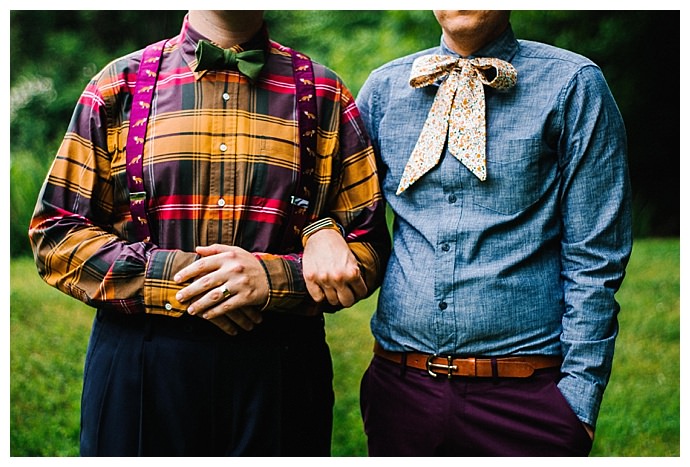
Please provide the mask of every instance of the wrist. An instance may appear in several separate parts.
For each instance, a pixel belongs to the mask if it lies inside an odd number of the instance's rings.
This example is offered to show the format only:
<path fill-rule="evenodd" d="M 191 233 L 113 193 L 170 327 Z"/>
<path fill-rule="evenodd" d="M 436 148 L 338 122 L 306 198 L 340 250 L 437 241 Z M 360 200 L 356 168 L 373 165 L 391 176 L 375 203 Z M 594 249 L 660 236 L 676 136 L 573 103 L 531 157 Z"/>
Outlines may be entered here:
<path fill-rule="evenodd" d="M 328 217 L 316 221 L 310 224 L 303 229 L 302 234 L 302 243 L 303 247 L 306 245 L 308 238 L 317 232 L 326 229 L 334 230 L 340 233 L 341 237 L 345 237 L 345 232 L 343 227 L 332 218 Z"/>
<path fill-rule="evenodd" d="M 269 271 L 261 255 L 257 253 L 253 253 L 253 255 L 257 260 L 261 266 L 264 272 L 266 281 L 266 294 L 263 304 L 258 304 L 257 308 L 261 311 L 265 311 L 269 306 L 271 302 L 271 280 Z"/>

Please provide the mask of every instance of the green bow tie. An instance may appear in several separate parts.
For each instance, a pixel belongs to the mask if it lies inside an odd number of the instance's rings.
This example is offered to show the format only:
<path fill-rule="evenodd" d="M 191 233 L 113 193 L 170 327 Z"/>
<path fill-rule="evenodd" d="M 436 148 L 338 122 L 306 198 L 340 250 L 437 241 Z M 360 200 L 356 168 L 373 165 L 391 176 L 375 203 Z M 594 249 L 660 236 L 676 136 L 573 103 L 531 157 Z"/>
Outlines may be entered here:
<path fill-rule="evenodd" d="M 196 52 L 196 56 L 198 63 L 197 70 L 205 69 L 210 70 L 237 69 L 243 74 L 253 81 L 258 77 L 265 62 L 265 55 L 263 50 L 251 50 L 240 52 L 236 52 L 229 49 L 223 49 L 205 40 L 200 40 L 197 46 Z"/>

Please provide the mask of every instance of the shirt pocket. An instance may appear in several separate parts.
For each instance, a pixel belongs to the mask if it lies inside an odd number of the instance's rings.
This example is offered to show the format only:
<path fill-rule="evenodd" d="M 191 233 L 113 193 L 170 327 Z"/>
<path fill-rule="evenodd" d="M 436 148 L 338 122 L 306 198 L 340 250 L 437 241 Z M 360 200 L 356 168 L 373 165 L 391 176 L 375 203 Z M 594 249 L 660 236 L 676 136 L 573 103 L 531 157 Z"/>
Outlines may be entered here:
<path fill-rule="evenodd" d="M 537 139 L 508 140 L 499 145 L 487 147 L 487 179 L 483 182 L 476 179 L 473 189 L 474 204 L 507 216 L 524 210 L 538 200 L 544 190 L 542 165 L 544 155 L 541 141 Z"/>
<path fill-rule="evenodd" d="M 296 137 L 294 133 L 277 132 L 273 134 L 264 134 L 256 138 L 251 149 L 252 157 L 247 171 L 249 179 L 246 186 L 252 186 L 252 195 L 265 196 L 278 200 L 288 200 L 296 182 L 300 163 L 298 149 L 294 142 Z"/>

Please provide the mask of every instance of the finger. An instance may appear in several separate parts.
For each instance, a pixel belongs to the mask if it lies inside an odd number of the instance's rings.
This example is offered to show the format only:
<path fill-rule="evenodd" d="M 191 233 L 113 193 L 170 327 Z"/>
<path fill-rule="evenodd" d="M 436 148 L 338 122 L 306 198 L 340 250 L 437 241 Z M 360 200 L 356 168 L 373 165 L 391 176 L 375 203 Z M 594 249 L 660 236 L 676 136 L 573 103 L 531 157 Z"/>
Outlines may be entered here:
<path fill-rule="evenodd" d="M 194 271 L 191 267 L 191 265 L 184 268 L 177 273 L 173 278 L 176 283 L 182 283 L 187 281 L 193 278 Z"/>
<path fill-rule="evenodd" d="M 346 281 L 336 287 L 336 289 L 340 303 L 346 308 L 351 306 L 359 300 L 365 298 L 368 290 L 359 270 L 358 268 L 354 273 L 350 275 Z"/>
<path fill-rule="evenodd" d="M 306 279 L 306 284 L 307 290 L 313 300 L 317 303 L 321 303 L 325 298 L 324 292 L 320 286 L 314 282 Z"/>
<path fill-rule="evenodd" d="M 181 270 L 174 276 L 174 280 L 178 283 L 186 282 L 186 281 L 203 276 L 217 269 L 218 267 L 217 260 L 210 258 L 203 258 L 195 261 Z"/>
<path fill-rule="evenodd" d="M 351 289 L 347 285 L 340 287 L 336 290 L 338 302 L 345 308 L 352 306 L 356 301 L 355 295 Z"/>
<path fill-rule="evenodd" d="M 196 253 L 202 256 L 210 256 L 224 252 L 228 250 L 228 246 L 224 245 L 217 244 L 213 244 L 208 246 L 199 246 L 195 248 Z"/>
<path fill-rule="evenodd" d="M 206 319 L 211 319 L 226 315 L 230 315 L 233 312 L 243 309 L 243 306 L 238 305 L 234 299 L 236 296 L 232 294 L 229 290 L 223 291 L 224 285 L 213 290 L 201 299 L 194 303 L 188 308 L 188 312 L 202 317 Z"/>
<path fill-rule="evenodd" d="M 213 319 L 221 317 L 219 316 L 224 316 L 232 322 L 236 326 L 246 331 L 250 331 L 258 324 L 255 320 L 261 321 L 260 317 L 256 316 L 254 313 L 250 313 L 248 309 L 241 308 L 228 311 L 219 315 L 216 314 L 220 312 L 219 308 L 223 308 L 222 304 L 219 306 L 201 316 L 207 319 Z"/>
<path fill-rule="evenodd" d="M 241 310 L 233 310 L 225 314 L 233 323 L 235 325 L 239 327 L 245 331 L 253 330 L 256 324 L 252 320 L 248 318 L 246 314 Z"/>
<path fill-rule="evenodd" d="M 334 305 L 338 305 L 340 304 L 340 300 L 338 297 L 338 290 L 335 288 L 327 286 L 325 286 L 324 288 L 323 286 L 323 291 L 329 304 Z"/>
<path fill-rule="evenodd" d="M 221 329 L 228 334 L 232 336 L 236 336 L 239 332 L 238 328 L 234 325 L 232 321 L 225 316 L 221 316 L 217 318 L 210 319 L 208 320 Z"/>
<path fill-rule="evenodd" d="M 227 288 L 226 284 L 222 284 L 208 290 L 205 294 L 199 296 L 196 300 L 191 303 L 187 309 L 187 312 L 192 315 L 196 315 L 204 313 L 231 297 L 232 293 Z M 177 295 L 178 296 L 182 295 L 183 291 L 179 291 Z"/>
<path fill-rule="evenodd" d="M 357 278 L 352 280 L 349 285 L 353 292 L 356 300 L 360 300 L 366 297 L 368 292 L 368 288 L 364 280 L 361 275 Z"/>
<path fill-rule="evenodd" d="M 216 274 L 209 274 L 200 277 L 176 293 L 176 298 L 180 303 L 184 303 L 198 297 L 197 302 L 199 302 L 196 308 L 209 306 L 218 301 L 222 298 L 223 294 L 220 288 L 222 285 L 222 279 Z M 206 294 L 205 297 L 201 295 Z"/>
<path fill-rule="evenodd" d="M 260 324 L 263 320 L 263 314 L 261 310 L 257 308 L 245 308 L 244 311 L 245 315 L 256 324 Z"/>

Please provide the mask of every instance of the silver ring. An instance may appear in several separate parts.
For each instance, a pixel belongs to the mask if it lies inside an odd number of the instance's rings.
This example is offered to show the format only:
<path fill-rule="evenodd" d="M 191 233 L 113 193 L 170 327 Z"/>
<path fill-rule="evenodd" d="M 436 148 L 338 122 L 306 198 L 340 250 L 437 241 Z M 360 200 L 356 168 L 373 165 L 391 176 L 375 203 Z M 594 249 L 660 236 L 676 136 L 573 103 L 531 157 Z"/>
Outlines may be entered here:
<path fill-rule="evenodd" d="M 226 284 L 222 284 L 219 289 L 222 295 L 223 300 L 224 299 L 228 298 L 231 294 L 229 290 L 227 289 Z"/>

